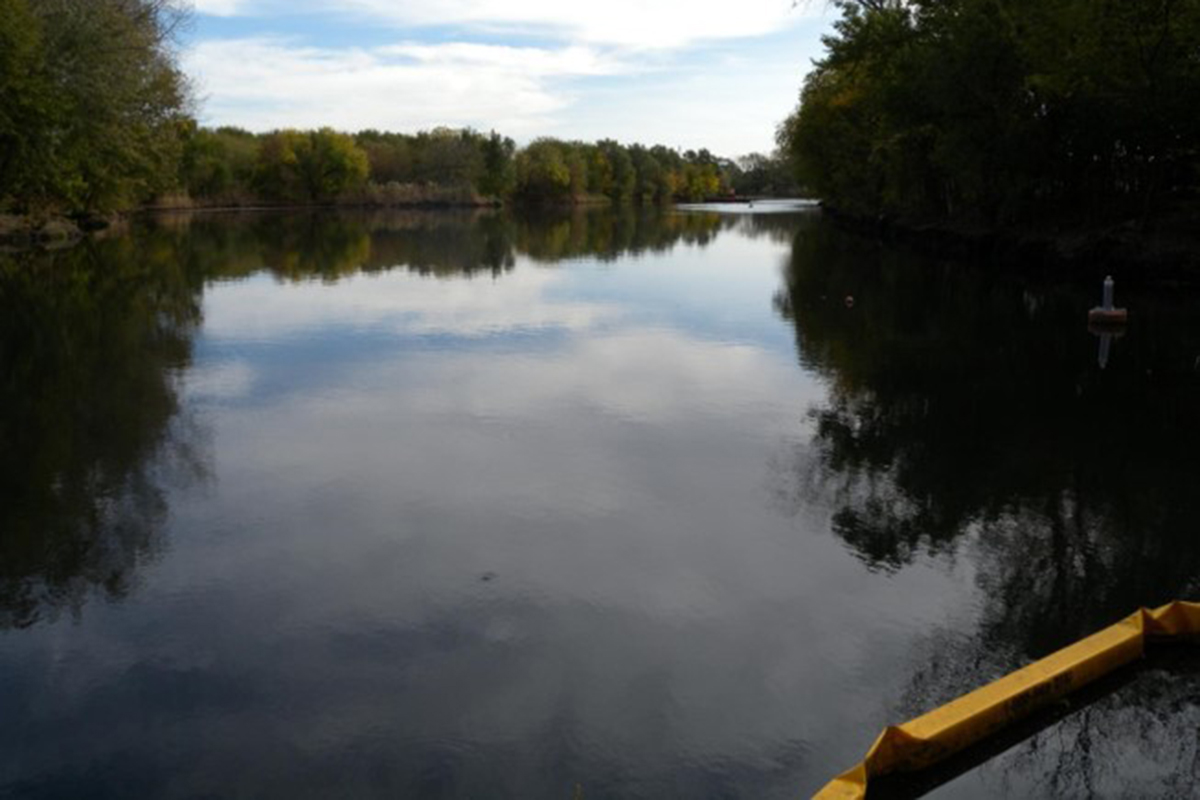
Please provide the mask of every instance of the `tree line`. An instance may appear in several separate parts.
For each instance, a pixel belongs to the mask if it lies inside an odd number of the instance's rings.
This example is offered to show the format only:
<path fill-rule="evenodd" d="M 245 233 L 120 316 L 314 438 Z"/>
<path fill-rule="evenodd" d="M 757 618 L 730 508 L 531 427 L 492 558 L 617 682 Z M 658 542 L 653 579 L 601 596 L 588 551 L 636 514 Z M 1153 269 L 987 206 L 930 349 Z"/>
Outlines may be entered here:
<path fill-rule="evenodd" d="M 836 0 L 842 16 L 824 42 L 826 51 L 804 83 L 799 106 L 779 129 L 779 143 L 795 160 L 803 180 L 822 198 L 849 213 L 957 220 L 1001 226 L 1038 222 L 1083 225 L 1152 218 L 1181 211 L 1196 214 L 1200 162 L 1200 0 Z"/>
<path fill-rule="evenodd" d="M 791 185 L 778 177 L 789 173 L 769 157 L 757 154 L 741 159 L 748 169 L 703 149 L 680 151 L 663 146 L 625 145 L 610 139 L 590 143 L 542 137 L 519 149 L 512 139 L 493 132 L 485 134 L 471 129 L 438 128 L 413 134 L 368 130 L 350 134 L 326 128 L 306 131 L 288 130 L 257 134 L 231 127 L 208 129 L 191 125 L 183 131 L 178 187 L 195 201 L 237 205 L 256 199 L 300 203 L 352 202 L 367 205 L 398 205 L 423 202 L 476 204 L 501 199 L 535 202 L 592 200 L 657 202 L 696 201 L 741 193 L 772 193 Z"/>
<path fill-rule="evenodd" d="M 197 125 L 188 79 L 178 67 L 179 34 L 189 19 L 179 0 L 0 0 L 0 212 L 106 212 L 150 204 L 242 205 L 251 203 L 400 205 L 421 203 L 474 204 L 504 200 L 571 202 L 601 198 L 650 202 L 699 200 L 741 192 L 778 191 L 786 187 L 784 157 L 755 155 L 735 163 L 704 150 L 683 152 L 663 146 L 624 145 L 611 140 L 589 143 L 543 138 L 519 149 L 512 139 L 493 132 L 443 128 L 411 134 L 367 130 L 351 134 L 326 128 L 255 133 L 231 127 L 207 128 Z"/>

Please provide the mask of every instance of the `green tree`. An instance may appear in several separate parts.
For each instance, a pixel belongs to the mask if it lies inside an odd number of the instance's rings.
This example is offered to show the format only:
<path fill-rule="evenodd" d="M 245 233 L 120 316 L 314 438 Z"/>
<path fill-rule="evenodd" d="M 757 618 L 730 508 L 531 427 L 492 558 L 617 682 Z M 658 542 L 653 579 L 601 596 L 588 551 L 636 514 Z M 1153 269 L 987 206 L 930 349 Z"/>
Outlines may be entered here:
<path fill-rule="evenodd" d="M 497 197 L 505 195 L 511 190 L 515 179 L 513 160 L 515 151 L 515 144 L 512 139 L 501 136 L 493 131 L 481 144 L 483 167 L 477 188 L 481 194 Z"/>
<path fill-rule="evenodd" d="M 180 184 L 192 198 L 227 198 L 235 202 L 251 193 L 255 166 L 258 158 L 259 141 L 252 133 L 235 128 L 203 129 L 191 125 L 184 128 L 182 154 L 180 164 Z"/>
<path fill-rule="evenodd" d="M 0 151 L 0 195 L 23 209 L 109 210 L 130 206 L 174 184 L 188 97 L 186 81 L 176 66 L 171 39 L 186 18 L 178 6 L 168 0 L 1 0 L 0 11 Z"/>
<path fill-rule="evenodd" d="M 778 150 L 770 155 L 759 153 L 751 153 L 741 157 L 727 169 L 728 180 L 732 183 L 731 189 L 740 195 L 785 197 L 803 194 L 795 179 L 794 166 L 785 151 Z"/>
<path fill-rule="evenodd" d="M 611 182 L 606 192 L 614 201 L 621 202 L 629 200 L 633 195 L 635 189 L 637 178 L 633 162 L 628 149 L 613 140 L 602 140 L 596 144 L 598 148 L 603 153 L 611 171 Z"/>
<path fill-rule="evenodd" d="M 278 131 L 264 137 L 258 156 L 256 179 L 259 190 L 273 199 L 307 202 L 330 202 L 342 193 L 361 185 L 368 176 L 368 160 L 366 154 L 349 135 L 325 128 L 306 132 L 291 130 Z"/>
<path fill-rule="evenodd" d="M 40 66 L 43 56 L 41 20 L 33 13 L 27 0 L 0 0 L 0 18 L 5 21 L 0 27 L 0 202 L 8 195 L 29 192 L 32 176 L 28 171 L 31 158 L 37 163 L 45 161 L 45 155 L 38 152 L 45 145 L 40 134 L 48 127 L 47 88 Z"/>
<path fill-rule="evenodd" d="M 639 145 L 634 145 L 629 148 L 629 154 L 634 171 L 633 196 L 642 201 L 653 201 L 656 196 L 659 185 L 662 179 L 662 167 L 646 147 Z"/>
<path fill-rule="evenodd" d="M 516 191 L 521 197 L 531 200 L 560 199 L 570 195 L 572 183 L 572 172 L 563 143 L 550 139 L 537 139 L 516 156 Z"/>
<path fill-rule="evenodd" d="M 421 182 L 458 187 L 471 187 L 476 185 L 484 169 L 484 157 L 480 145 L 482 138 L 479 134 L 468 129 L 437 128 L 432 131 L 419 133 L 415 139 L 415 163 L 416 179 Z"/>
<path fill-rule="evenodd" d="M 779 144 L 795 158 L 800 178 L 833 205 L 858 213 L 937 217 L 1006 225 L 1044 222 L 1093 224 L 1137 216 L 1144 220 L 1173 206 L 1185 206 L 1197 191 L 1200 148 L 1200 6 L 1199 0 L 1131 0 L 1121 3 L 1097 3 L 1090 0 L 913 0 L 909 2 L 840 0 L 842 16 L 825 42 L 826 54 L 806 80 L 797 111 L 780 127 Z"/>
<path fill-rule="evenodd" d="M 579 142 L 574 142 L 565 146 L 565 150 L 568 168 L 570 175 L 570 186 L 569 193 L 574 198 L 580 198 L 586 196 L 589 187 L 588 178 L 588 164 L 586 152 L 586 146 Z"/>
<path fill-rule="evenodd" d="M 588 186 L 592 192 L 609 196 L 613 195 L 614 181 L 614 173 L 613 166 L 605 149 L 597 145 L 588 145 L 585 149 L 585 155 L 588 173 Z"/>
<path fill-rule="evenodd" d="M 391 182 L 406 183 L 414 181 L 414 162 L 412 138 L 403 134 L 366 130 L 356 134 L 355 141 L 368 157 L 370 181 L 381 184 Z"/>

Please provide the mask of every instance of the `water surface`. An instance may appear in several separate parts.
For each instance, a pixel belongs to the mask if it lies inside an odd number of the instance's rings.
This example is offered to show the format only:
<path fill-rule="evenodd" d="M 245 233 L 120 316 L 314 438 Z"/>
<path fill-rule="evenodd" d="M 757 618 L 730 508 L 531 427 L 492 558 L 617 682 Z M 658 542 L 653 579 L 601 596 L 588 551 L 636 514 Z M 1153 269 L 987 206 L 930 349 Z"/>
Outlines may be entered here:
<path fill-rule="evenodd" d="M 1199 590 L 1200 325 L 1195 294 L 1118 275 L 1120 300 L 1134 312 L 1125 336 L 1105 342 L 1084 324 L 1099 281 L 1068 282 L 919 258 L 837 232 L 810 208 L 595 211 L 534 216 L 497 213 L 281 214 L 167 217 L 68 251 L 0 257 L 0 797 L 792 798 L 808 794 L 860 757 L 881 727 L 920 712 L 1131 612 Z M 1185 794 L 1199 775 L 1197 674 L 1186 661 L 1148 668 L 938 790 L 947 797 Z"/>

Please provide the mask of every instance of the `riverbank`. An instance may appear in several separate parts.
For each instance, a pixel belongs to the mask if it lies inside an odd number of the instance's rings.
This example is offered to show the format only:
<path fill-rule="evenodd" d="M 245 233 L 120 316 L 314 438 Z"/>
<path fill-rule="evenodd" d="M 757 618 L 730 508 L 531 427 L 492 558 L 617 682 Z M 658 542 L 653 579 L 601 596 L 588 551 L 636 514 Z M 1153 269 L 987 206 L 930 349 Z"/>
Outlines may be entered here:
<path fill-rule="evenodd" d="M 108 230 L 120 223 L 122 217 L 91 215 L 72 217 L 61 215 L 26 215 L 0 214 L 0 247 L 20 249 L 32 247 L 53 248 L 70 246 L 90 235 Z"/>
<path fill-rule="evenodd" d="M 503 205 L 496 199 L 468 199 L 457 201 L 442 199 L 417 199 L 410 202 L 380 203 L 358 199 L 319 204 L 273 203 L 254 198 L 227 199 L 221 202 L 192 202 L 185 196 L 176 196 L 118 214 L 107 216 L 94 215 L 72 216 L 58 214 L 34 215 L 0 214 L 0 248 L 18 250 L 32 248 L 52 249 L 71 246 L 92 235 L 103 233 L 138 215 L 181 213 L 190 214 L 338 210 L 373 210 L 390 208 L 408 210 L 438 210 L 495 208 Z"/>
<path fill-rule="evenodd" d="M 859 215 L 822 203 L 822 211 L 840 227 L 887 244 L 902 246 L 931 256 L 956 260 L 992 262 L 1014 269 L 1041 271 L 1052 269 L 1092 276 L 1122 268 L 1131 276 L 1200 283 L 1200 222 L 1182 214 L 1165 217 L 1144 226 L 1134 221 L 1114 225 L 1057 229 L 1005 229 L 966 225 L 940 221 Z"/>
<path fill-rule="evenodd" d="M 72 216 L 59 214 L 39 215 L 0 214 L 0 247 L 11 249 L 64 247 L 77 243 L 91 234 L 107 230 L 122 221 L 137 215 L 167 213 L 221 213 L 344 210 L 462 210 L 500 208 L 507 204 L 501 198 L 480 195 L 469 189 L 398 184 L 371 186 L 344 194 L 333 201 L 305 203 L 269 200 L 249 194 L 233 194 L 204 198 L 193 198 L 184 193 L 164 195 L 135 209 L 109 216 L 91 215 Z M 566 208 L 607 206 L 613 203 L 607 196 L 589 194 L 562 198 L 543 199 L 513 198 L 512 205 L 542 208 L 558 206 Z"/>

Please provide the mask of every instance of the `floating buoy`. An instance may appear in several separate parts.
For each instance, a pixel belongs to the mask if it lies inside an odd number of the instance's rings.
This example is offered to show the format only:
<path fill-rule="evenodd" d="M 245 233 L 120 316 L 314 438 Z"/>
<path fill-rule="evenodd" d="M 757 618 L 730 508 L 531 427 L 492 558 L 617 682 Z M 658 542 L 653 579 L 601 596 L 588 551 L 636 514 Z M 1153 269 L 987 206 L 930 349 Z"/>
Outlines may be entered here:
<path fill-rule="evenodd" d="M 1088 315 L 1089 324 L 1101 326 L 1118 326 L 1126 324 L 1128 317 L 1128 311 L 1124 308 L 1117 308 L 1113 306 L 1114 284 L 1112 276 L 1107 276 L 1103 283 L 1102 306 L 1091 309 Z"/>
<path fill-rule="evenodd" d="M 847 308 L 853 308 L 855 304 L 855 298 L 851 295 L 847 295 L 844 300 L 844 303 Z"/>

